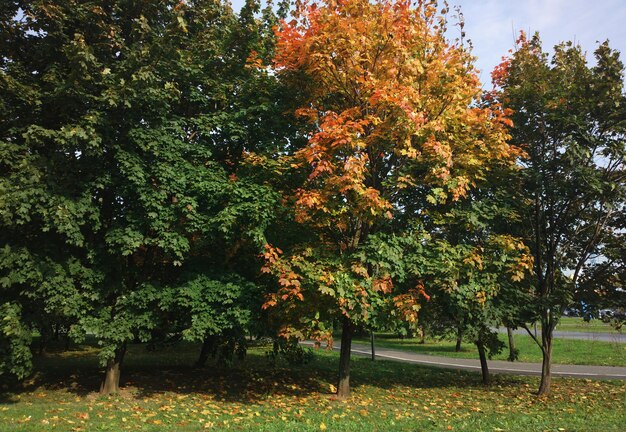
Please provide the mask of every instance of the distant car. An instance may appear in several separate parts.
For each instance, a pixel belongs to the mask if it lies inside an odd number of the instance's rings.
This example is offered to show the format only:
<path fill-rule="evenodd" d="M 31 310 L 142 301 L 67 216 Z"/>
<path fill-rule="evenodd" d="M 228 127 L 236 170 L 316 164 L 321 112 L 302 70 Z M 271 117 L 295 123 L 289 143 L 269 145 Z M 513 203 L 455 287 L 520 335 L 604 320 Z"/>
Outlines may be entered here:
<path fill-rule="evenodd" d="M 598 311 L 598 317 L 601 319 L 610 318 L 614 316 L 615 312 L 613 309 L 602 309 Z"/>

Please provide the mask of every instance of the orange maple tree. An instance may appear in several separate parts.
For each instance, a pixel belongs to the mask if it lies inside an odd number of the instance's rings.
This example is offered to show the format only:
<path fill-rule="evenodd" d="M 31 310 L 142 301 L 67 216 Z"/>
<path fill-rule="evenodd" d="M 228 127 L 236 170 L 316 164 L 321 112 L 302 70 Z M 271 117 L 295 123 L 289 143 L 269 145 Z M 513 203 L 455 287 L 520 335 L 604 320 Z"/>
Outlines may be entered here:
<path fill-rule="evenodd" d="M 316 242 L 286 253 L 267 245 L 265 271 L 278 275 L 281 287 L 266 303 L 265 307 L 281 307 L 283 313 L 294 317 L 283 330 L 283 334 L 304 337 L 329 335 L 328 330 L 320 325 L 319 312 L 323 307 L 339 313 L 344 321 L 338 395 L 345 398 L 349 393 L 349 354 L 352 328 L 355 322 L 366 319 L 383 296 L 402 309 L 401 315 L 414 318 L 425 292 L 422 286 L 394 296 L 393 272 L 366 256 L 361 247 L 373 235 L 383 230 L 393 231 L 394 219 L 406 216 L 405 199 L 417 196 L 435 203 L 463 198 L 478 180 L 483 179 L 494 163 L 512 164 L 519 151 L 507 144 L 508 113 L 496 105 L 480 105 L 481 89 L 471 54 L 461 41 L 449 41 L 446 37 L 446 10 L 439 10 L 437 1 L 349 0 L 324 0 L 300 3 L 291 21 L 284 21 L 276 31 L 278 40 L 274 68 L 283 80 L 300 80 L 309 91 L 307 103 L 296 112 L 312 125 L 307 145 L 290 156 L 291 166 L 307 170 L 308 178 L 291 194 L 297 220 L 316 234 Z M 427 191 L 420 195 L 411 195 L 414 190 Z M 304 319 L 309 314 L 318 318 Z"/>

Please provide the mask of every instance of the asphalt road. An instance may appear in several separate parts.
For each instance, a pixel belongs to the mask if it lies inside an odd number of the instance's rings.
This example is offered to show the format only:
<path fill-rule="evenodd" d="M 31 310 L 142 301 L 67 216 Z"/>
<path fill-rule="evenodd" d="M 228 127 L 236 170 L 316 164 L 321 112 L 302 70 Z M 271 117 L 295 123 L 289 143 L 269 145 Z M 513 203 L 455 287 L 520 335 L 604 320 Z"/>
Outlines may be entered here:
<path fill-rule="evenodd" d="M 570 339 L 585 340 L 609 342 L 620 343 L 626 343 L 626 333 L 616 333 L 618 332 L 608 333 L 561 331 L 556 330 L 553 332 L 554 338 L 561 339 Z M 527 335 L 527 331 L 523 329 L 516 329 L 513 334 L 520 334 Z M 498 331 L 502 333 L 506 333 L 506 328 L 499 328 Z M 541 338 L 541 330 L 537 329 L 537 335 Z M 530 331 L 533 331 L 532 327 Z"/>
<path fill-rule="evenodd" d="M 376 358 L 387 360 L 424 365 L 428 366 L 480 372 L 480 364 L 478 359 L 468 359 L 452 358 L 439 356 L 418 354 L 410 352 L 376 346 Z M 556 377 L 569 377 L 602 380 L 613 379 L 626 380 L 626 367 L 595 366 L 577 365 L 564 365 L 552 364 L 552 375 Z M 538 363 L 529 363 L 498 361 L 493 360 L 488 362 L 490 372 L 494 374 L 527 375 L 540 375 L 542 365 Z M 370 345 L 352 343 L 352 354 L 371 356 Z M 302 344 L 312 346 L 313 342 L 303 342 Z M 339 350 L 341 345 L 335 345 L 334 349 Z"/>

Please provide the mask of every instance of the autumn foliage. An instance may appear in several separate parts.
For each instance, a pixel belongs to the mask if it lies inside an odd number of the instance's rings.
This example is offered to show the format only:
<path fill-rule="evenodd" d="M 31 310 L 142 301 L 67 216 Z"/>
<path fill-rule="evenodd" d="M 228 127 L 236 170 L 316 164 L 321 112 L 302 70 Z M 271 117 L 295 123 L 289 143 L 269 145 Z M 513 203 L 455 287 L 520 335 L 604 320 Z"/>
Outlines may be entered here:
<path fill-rule="evenodd" d="M 324 304 L 310 298 L 328 295 L 335 298 L 335 310 L 352 318 L 368 316 L 374 297 L 393 295 L 394 282 L 391 276 L 362 255 L 356 257 L 355 252 L 374 233 L 390 230 L 395 217 L 419 219 L 419 215 L 407 214 L 402 202 L 415 190 L 426 191 L 428 200 L 437 203 L 460 199 L 497 164 L 513 164 L 519 149 L 507 145 L 509 118 L 498 105 L 484 106 L 480 104 L 481 90 L 471 54 L 460 41 L 452 42 L 446 38 L 446 11 L 439 11 L 435 2 L 421 1 L 416 5 L 403 1 L 346 0 L 303 3 L 292 20 L 282 22 L 276 32 L 278 40 L 274 68 L 283 79 L 305 80 L 309 91 L 306 103 L 296 113 L 311 124 L 307 145 L 290 156 L 291 167 L 307 170 L 306 181 L 290 190 L 296 220 L 314 231 L 320 240 L 280 258 L 277 249 L 267 246 L 265 271 L 277 273 L 280 281 L 280 291 L 266 303 L 266 307 L 275 306 L 282 301 Z M 393 301 L 399 305 L 416 302 L 424 287 L 403 293 Z M 303 261 L 318 274 L 310 284 L 302 283 L 308 276 L 300 272 Z M 335 289 L 338 274 L 351 279 L 352 289 Z M 326 259 L 331 253 L 339 259 Z"/>

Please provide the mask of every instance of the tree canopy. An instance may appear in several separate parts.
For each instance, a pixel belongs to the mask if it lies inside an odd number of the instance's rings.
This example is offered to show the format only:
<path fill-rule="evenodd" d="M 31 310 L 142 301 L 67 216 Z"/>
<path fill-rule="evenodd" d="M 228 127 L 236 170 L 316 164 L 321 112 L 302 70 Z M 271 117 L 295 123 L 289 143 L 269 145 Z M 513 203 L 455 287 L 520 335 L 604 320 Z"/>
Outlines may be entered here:
<path fill-rule="evenodd" d="M 363 329 L 415 328 L 430 320 L 431 329 L 454 333 L 477 345 L 486 373 L 486 355 L 501 348 L 492 328 L 542 322 L 542 338 L 535 338 L 545 355 L 541 393 L 549 392 L 552 333 L 563 311 L 575 301 L 624 308 L 625 156 L 624 66 L 606 41 L 595 50 L 595 65 L 589 65 L 582 48 L 571 43 L 557 44 L 551 57 L 543 51 L 539 37 L 521 37 L 515 50 L 493 72 L 494 90 L 483 91 L 468 42 L 450 38 L 449 26 L 465 24 L 435 0 L 330 0 L 269 3 L 247 0 L 238 14 L 223 0 L 125 0 L 7 0 L 0 7 L 0 374 L 22 379 L 30 374 L 34 350 L 42 354 L 54 337 L 76 342 L 96 340 L 105 372 L 101 392 L 117 392 L 127 344 L 140 342 L 152 349 L 182 340 L 201 344 L 197 366 L 203 366 L 211 352 L 223 360 L 245 350 L 247 336 L 273 336 L 277 347 L 293 348 L 302 339 L 331 342 L 339 326 L 342 330 L 338 398 L 348 397 L 352 334 Z"/>

